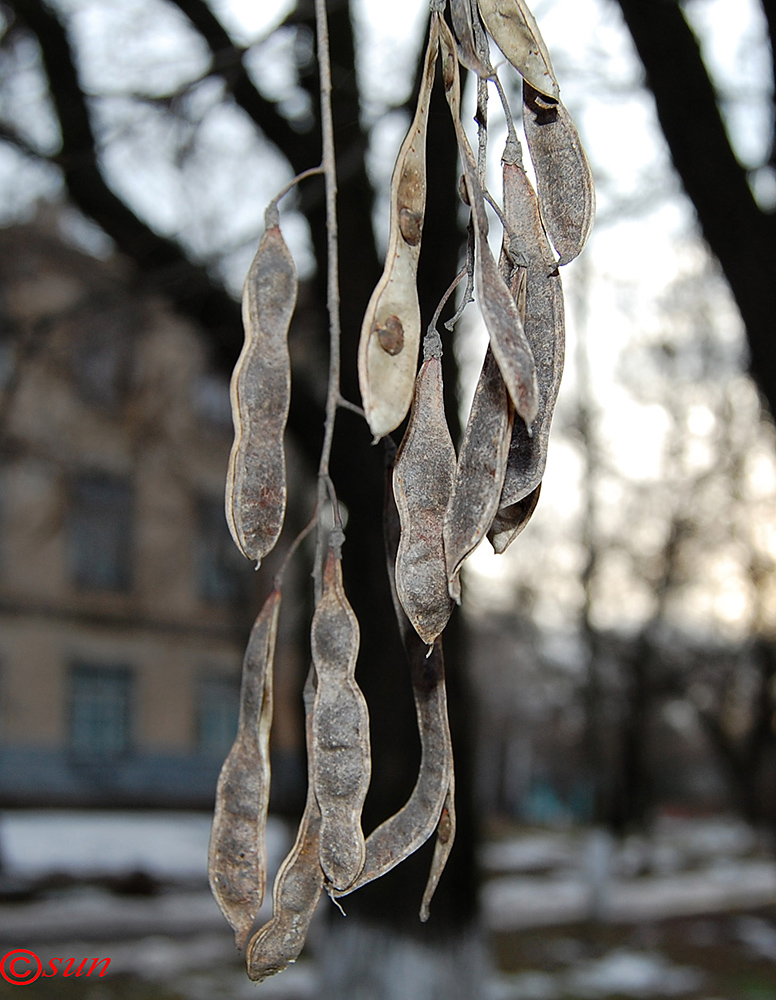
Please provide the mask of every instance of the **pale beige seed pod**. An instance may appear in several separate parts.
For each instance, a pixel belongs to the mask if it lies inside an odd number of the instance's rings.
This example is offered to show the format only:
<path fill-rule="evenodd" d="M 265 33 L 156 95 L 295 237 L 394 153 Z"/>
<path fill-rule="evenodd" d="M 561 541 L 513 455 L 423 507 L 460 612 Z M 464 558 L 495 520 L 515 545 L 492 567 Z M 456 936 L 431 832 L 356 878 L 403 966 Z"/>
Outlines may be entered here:
<path fill-rule="evenodd" d="M 236 544 L 247 558 L 260 562 L 276 543 L 284 521 L 287 495 L 285 458 L 283 441 L 290 400 L 290 364 L 288 348 L 288 331 L 296 302 L 298 282 L 294 262 L 280 231 L 276 207 L 267 211 L 267 227 L 248 273 L 243 292 L 242 309 L 245 338 L 244 345 L 231 379 L 231 401 L 235 435 L 228 466 L 225 503 L 227 523 Z"/>
<path fill-rule="evenodd" d="M 411 404 L 421 332 L 421 321 L 417 285 L 417 273 L 426 203 L 426 137 L 429 111 L 438 47 L 438 15 L 433 15 L 415 116 L 397 157 L 391 181 L 389 239 L 384 271 L 370 298 L 362 324 L 358 358 L 359 382 L 366 419 L 376 440 L 393 430 L 402 422 Z"/>
<path fill-rule="evenodd" d="M 234 931 L 237 948 L 242 949 L 263 900 L 266 882 L 266 853 L 265 834 L 270 785 L 269 739 L 272 720 L 273 663 L 281 598 L 279 590 L 273 590 L 259 613 L 250 635 L 243 664 L 238 730 L 233 746 L 222 767 L 217 786 L 215 810 L 209 845 L 209 878 L 212 891 L 221 910 Z"/>
<path fill-rule="evenodd" d="M 478 0 L 479 9 L 485 26 L 499 48 L 524 79 L 540 92 L 557 99 L 559 90 L 549 53 L 533 14 L 524 0 Z"/>

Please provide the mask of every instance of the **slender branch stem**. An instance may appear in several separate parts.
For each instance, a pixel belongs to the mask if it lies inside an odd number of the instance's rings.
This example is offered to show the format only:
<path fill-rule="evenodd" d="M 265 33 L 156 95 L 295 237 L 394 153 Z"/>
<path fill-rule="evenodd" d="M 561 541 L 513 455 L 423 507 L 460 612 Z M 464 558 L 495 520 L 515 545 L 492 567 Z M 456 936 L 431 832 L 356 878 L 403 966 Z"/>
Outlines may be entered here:
<path fill-rule="evenodd" d="M 453 280 L 441 299 L 436 309 L 429 326 L 429 331 L 437 329 L 437 324 L 439 320 L 442 310 L 462 279 L 467 276 L 469 266 L 465 264 Z"/>
<path fill-rule="evenodd" d="M 296 186 L 301 182 L 310 177 L 325 174 L 325 169 L 323 163 L 320 166 L 307 169 L 297 175 L 276 195 L 271 204 L 275 206 Z"/>
<path fill-rule="evenodd" d="M 332 106 L 332 85 L 326 0 L 315 0 L 315 8 L 320 89 L 322 141 L 322 168 L 325 180 L 327 240 L 327 306 L 329 318 L 329 340 L 330 346 L 329 371 L 324 438 L 318 473 L 318 508 L 320 513 L 328 492 L 332 494 L 336 520 L 339 514 L 336 496 L 328 474 L 337 408 L 341 397 L 340 388 L 340 306 L 338 260 L 338 232 L 336 204 L 337 187 Z M 314 577 L 317 597 L 321 586 L 324 551 L 324 533 L 319 521 Z"/>

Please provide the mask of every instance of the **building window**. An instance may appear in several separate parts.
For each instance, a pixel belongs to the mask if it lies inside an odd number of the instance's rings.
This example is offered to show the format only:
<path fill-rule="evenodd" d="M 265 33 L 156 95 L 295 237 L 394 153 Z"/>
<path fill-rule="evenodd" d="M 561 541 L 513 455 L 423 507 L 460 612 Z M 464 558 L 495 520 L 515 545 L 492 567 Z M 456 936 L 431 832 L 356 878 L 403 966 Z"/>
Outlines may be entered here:
<path fill-rule="evenodd" d="M 199 708 L 198 743 L 200 752 L 206 756 L 223 760 L 231 748 L 236 735 L 239 710 L 239 682 L 233 678 L 218 676 L 201 678 L 199 686 Z"/>
<path fill-rule="evenodd" d="M 132 679 L 130 670 L 124 667 L 113 667 L 78 664 L 72 667 L 70 673 L 70 718 L 69 743 L 71 751 L 77 756 L 102 759 L 118 757 L 130 748 L 131 736 L 131 697 Z"/>
<path fill-rule="evenodd" d="M 252 568 L 236 548 L 227 527 L 223 499 L 219 498 L 201 498 L 198 505 L 198 517 L 199 523 L 197 559 L 198 565 L 199 597 L 208 603 L 223 604 L 241 603 L 249 592 Z"/>
<path fill-rule="evenodd" d="M 69 519 L 69 561 L 71 577 L 76 586 L 83 589 L 115 591 L 128 591 L 131 583 L 132 527 L 132 496 L 130 484 L 126 480 L 101 474 L 81 475 L 71 483 Z"/>

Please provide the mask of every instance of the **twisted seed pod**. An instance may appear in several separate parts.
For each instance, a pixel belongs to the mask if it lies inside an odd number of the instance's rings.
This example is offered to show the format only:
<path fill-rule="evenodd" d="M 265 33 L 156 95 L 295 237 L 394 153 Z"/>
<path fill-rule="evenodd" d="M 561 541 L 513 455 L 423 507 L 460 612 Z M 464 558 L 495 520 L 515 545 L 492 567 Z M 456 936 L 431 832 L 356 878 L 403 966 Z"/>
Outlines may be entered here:
<path fill-rule="evenodd" d="M 286 473 L 283 440 L 290 399 L 290 367 L 287 336 L 297 297 L 297 274 L 293 259 L 280 232 L 276 207 L 267 210 L 267 227 L 247 276 L 244 288 L 242 307 L 245 342 L 231 379 L 231 399 L 235 436 L 229 462 L 226 487 L 226 519 L 236 544 L 247 558 L 260 562 L 275 545 L 283 524 L 286 504 Z"/>
<path fill-rule="evenodd" d="M 247 971 L 249 978 L 259 982 L 283 970 L 297 959 L 303 948 L 310 922 L 317 906 L 324 885 L 324 877 L 319 860 L 321 814 L 308 774 L 308 789 L 305 808 L 294 845 L 278 871 L 273 888 L 273 917 L 251 937 L 246 954 Z M 311 723 L 313 670 L 305 690 L 306 723 L 305 728 L 309 761 L 312 746 Z"/>
<path fill-rule="evenodd" d="M 474 223 L 475 243 L 475 274 L 479 308 L 489 334 L 491 347 L 516 410 L 530 427 L 538 411 L 538 391 L 534 360 L 514 301 L 497 267 L 488 243 L 488 224 L 483 191 L 478 178 L 475 160 L 461 123 L 460 110 L 460 79 L 454 40 L 445 23 L 440 21 L 440 38 L 446 94 L 455 129 L 464 172 L 464 181 Z"/>
<path fill-rule="evenodd" d="M 410 407 L 416 370 L 421 328 L 420 309 L 417 288 L 417 272 L 426 202 L 426 138 L 431 92 L 434 79 L 438 45 L 438 15 L 433 15 L 415 116 L 397 157 L 391 181 L 389 239 L 384 272 L 372 294 L 362 324 L 358 357 L 359 381 L 366 419 L 375 438 L 379 439 L 400 425 Z"/>
<path fill-rule="evenodd" d="M 460 604 L 460 569 L 465 559 L 483 539 L 490 528 L 499 505 L 507 466 L 514 411 L 492 350 L 488 347 L 460 449 L 452 495 L 444 519 L 444 544 L 450 596 Z"/>
<path fill-rule="evenodd" d="M 545 469 L 552 416 L 560 385 L 564 362 L 565 340 L 564 308 L 561 281 L 557 269 L 549 270 L 554 257 L 540 218 L 536 195 L 519 160 L 519 151 L 507 149 L 503 163 L 504 213 L 508 233 L 505 237 L 505 261 L 511 258 L 521 262 L 513 277 L 513 293 L 519 298 L 518 285 L 524 287 L 524 329 L 536 361 L 539 402 L 538 413 L 530 432 L 521 417 L 515 418 L 498 514 L 488 536 L 497 552 L 502 552 L 527 524 L 538 500 L 538 491 Z M 532 503 L 523 503 L 524 498 L 532 497 Z"/>
<path fill-rule="evenodd" d="M 314 614 L 311 633 L 312 654 L 318 680 L 312 715 L 312 783 L 322 816 L 319 851 L 321 866 L 328 881 L 336 889 L 345 889 L 355 881 L 365 863 L 365 846 L 361 823 L 361 812 L 369 784 L 371 769 L 368 707 L 354 676 L 359 643 L 358 622 L 344 592 L 339 554 L 330 549 L 325 565 L 322 595 Z"/>
<path fill-rule="evenodd" d="M 253 627 L 246 650 L 243 665 L 238 732 L 232 748 L 224 763 L 218 780 L 215 810 L 209 845 L 209 876 L 211 888 L 221 910 L 234 931 L 237 948 L 242 949 L 263 900 L 266 882 L 266 856 L 265 831 L 270 785 L 269 739 L 272 719 L 272 673 L 281 593 L 274 589 L 267 599 Z"/>
<path fill-rule="evenodd" d="M 430 904 L 437 887 L 453 846 L 456 829 L 456 817 L 454 799 L 454 778 L 451 772 L 451 778 L 444 804 L 437 828 L 437 836 L 431 868 L 426 887 L 423 896 L 420 911 L 420 922 L 426 922 L 430 915 Z"/>
<path fill-rule="evenodd" d="M 592 228 L 595 212 L 595 191 L 591 169 L 572 119 L 562 102 L 548 99 L 524 80 L 523 89 L 523 115 L 526 138 L 535 170 L 541 218 L 553 244 L 560 256 L 559 265 L 563 265 L 574 259 L 584 247 Z"/>
<path fill-rule="evenodd" d="M 448 593 L 443 537 L 444 515 L 451 495 L 456 465 L 456 458 L 444 411 L 440 337 L 435 331 L 426 336 L 424 344 L 424 362 L 417 376 L 410 420 L 396 459 L 393 477 L 394 494 L 401 525 L 401 536 L 396 561 L 396 589 L 404 611 L 420 637 L 427 645 L 431 645 L 447 624 L 453 605 Z"/>
<path fill-rule="evenodd" d="M 524 0 L 478 0 L 481 16 L 489 33 L 508 60 L 529 83 L 540 92 L 557 99 L 559 90 L 548 51 L 533 15 Z"/>
<path fill-rule="evenodd" d="M 366 839 L 366 858 L 363 870 L 353 885 L 343 893 L 335 892 L 335 896 L 345 895 L 382 876 L 411 855 L 433 834 L 443 807 L 453 770 L 452 746 L 448 724 L 443 654 L 441 636 L 436 639 L 430 653 L 410 623 L 398 599 L 395 584 L 395 565 L 400 533 L 399 519 L 390 482 L 393 459 L 391 455 L 388 472 L 384 511 L 384 528 L 388 571 L 394 607 L 410 669 L 421 747 L 421 758 L 418 776 L 410 797 L 402 808 L 373 831 Z"/>
<path fill-rule="evenodd" d="M 540 482 L 534 490 L 521 500 L 508 506 L 500 508 L 495 517 L 488 536 L 496 554 L 502 554 L 515 538 L 519 535 L 529 522 L 537 506 L 541 488 Z"/>

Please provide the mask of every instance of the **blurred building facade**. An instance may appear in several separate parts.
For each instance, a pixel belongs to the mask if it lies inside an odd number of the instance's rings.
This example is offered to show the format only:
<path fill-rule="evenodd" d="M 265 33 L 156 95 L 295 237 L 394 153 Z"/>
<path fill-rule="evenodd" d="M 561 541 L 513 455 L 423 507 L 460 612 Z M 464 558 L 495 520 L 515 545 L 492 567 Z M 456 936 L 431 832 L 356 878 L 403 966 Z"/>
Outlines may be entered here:
<path fill-rule="evenodd" d="M 117 259 L 99 260 L 62 241 L 56 214 L 0 233 L 0 800 L 5 805 L 127 805 L 204 806 L 212 801 L 218 770 L 235 734 L 242 652 L 257 598 L 255 574 L 230 541 L 223 513 L 223 485 L 232 434 L 226 381 L 208 370 L 202 336 L 158 300 L 133 288 L 132 273 Z"/>

